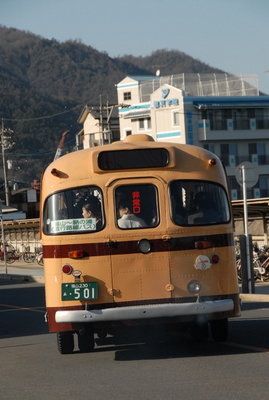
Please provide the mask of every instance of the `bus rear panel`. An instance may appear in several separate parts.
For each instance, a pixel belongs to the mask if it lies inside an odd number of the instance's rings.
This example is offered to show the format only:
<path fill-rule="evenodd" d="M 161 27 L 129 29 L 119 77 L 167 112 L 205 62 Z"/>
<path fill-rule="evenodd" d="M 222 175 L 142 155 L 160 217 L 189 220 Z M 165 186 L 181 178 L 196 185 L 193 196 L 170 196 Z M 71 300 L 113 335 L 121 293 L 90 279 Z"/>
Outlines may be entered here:
<path fill-rule="evenodd" d="M 228 318 L 240 316 L 239 295 L 235 262 L 232 215 L 225 171 L 219 159 L 210 152 L 194 146 L 155 142 L 147 135 L 134 135 L 121 142 L 75 152 L 60 158 L 51 164 L 44 173 L 42 181 L 42 209 L 41 234 L 44 262 L 47 317 L 50 332 L 57 332 L 57 340 L 60 353 L 71 353 L 74 348 L 74 336 L 78 335 L 78 346 L 82 352 L 94 350 L 94 333 L 103 336 L 115 333 L 125 327 L 160 325 L 170 326 L 189 325 L 197 338 L 206 336 L 209 324 L 214 340 L 226 340 L 228 333 Z M 85 218 L 87 208 L 92 209 Z"/>

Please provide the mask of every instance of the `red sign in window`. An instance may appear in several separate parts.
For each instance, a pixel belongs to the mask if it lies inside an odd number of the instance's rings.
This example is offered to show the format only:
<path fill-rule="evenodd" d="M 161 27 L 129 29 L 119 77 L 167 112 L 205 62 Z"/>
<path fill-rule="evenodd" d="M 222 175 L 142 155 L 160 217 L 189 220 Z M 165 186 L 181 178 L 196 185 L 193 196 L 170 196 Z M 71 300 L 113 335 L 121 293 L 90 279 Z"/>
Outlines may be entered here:
<path fill-rule="evenodd" d="M 134 191 L 136 192 L 132 192 L 132 211 L 135 215 L 135 213 L 140 213 L 141 211 L 140 193 L 139 191 Z"/>

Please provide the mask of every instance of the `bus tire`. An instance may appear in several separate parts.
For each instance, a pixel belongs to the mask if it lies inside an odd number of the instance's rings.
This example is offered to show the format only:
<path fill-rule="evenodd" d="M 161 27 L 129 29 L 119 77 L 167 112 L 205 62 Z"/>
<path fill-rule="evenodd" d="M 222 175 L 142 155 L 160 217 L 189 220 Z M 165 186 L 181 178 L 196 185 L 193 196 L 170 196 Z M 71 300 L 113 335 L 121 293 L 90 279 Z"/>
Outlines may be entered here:
<path fill-rule="evenodd" d="M 214 341 L 219 342 L 223 342 L 227 341 L 228 337 L 228 319 L 226 318 L 227 319 L 214 320 L 210 322 L 211 329 L 211 333 L 214 340 Z"/>
<path fill-rule="evenodd" d="M 74 348 L 74 339 L 73 332 L 69 331 L 64 331 L 66 332 L 57 332 L 57 343 L 60 354 L 70 354 L 73 352 Z"/>
<path fill-rule="evenodd" d="M 91 326 L 87 327 L 78 331 L 78 345 L 80 352 L 85 353 L 92 352 L 94 349 L 95 344 L 94 339 L 94 334 L 93 330 Z"/>

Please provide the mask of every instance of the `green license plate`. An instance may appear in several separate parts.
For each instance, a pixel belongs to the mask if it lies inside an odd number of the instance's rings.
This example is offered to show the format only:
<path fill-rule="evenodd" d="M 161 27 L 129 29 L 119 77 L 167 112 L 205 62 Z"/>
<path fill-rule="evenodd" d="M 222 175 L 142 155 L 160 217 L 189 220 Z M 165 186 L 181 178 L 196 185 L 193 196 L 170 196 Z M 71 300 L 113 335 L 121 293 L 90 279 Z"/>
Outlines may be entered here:
<path fill-rule="evenodd" d="M 98 283 L 96 282 L 80 282 L 76 283 L 63 283 L 62 286 L 62 299 L 63 301 L 74 300 L 97 300 L 98 298 Z"/>

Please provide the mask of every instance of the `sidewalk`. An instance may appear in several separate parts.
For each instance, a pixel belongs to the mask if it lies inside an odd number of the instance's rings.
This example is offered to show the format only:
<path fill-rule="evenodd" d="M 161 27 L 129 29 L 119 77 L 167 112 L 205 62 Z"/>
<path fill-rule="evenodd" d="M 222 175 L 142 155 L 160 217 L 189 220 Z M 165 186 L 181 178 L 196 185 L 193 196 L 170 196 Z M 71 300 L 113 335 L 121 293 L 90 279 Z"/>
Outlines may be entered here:
<path fill-rule="evenodd" d="M 255 284 L 255 292 L 254 294 L 248 293 L 242 293 L 242 288 L 241 284 L 239 285 L 240 293 L 240 297 L 243 303 L 244 302 L 252 302 L 250 301 L 259 302 L 269 302 L 269 281 L 267 282 L 256 281 Z"/>
<path fill-rule="evenodd" d="M 32 282 L 44 283 L 44 267 L 36 263 L 26 263 L 23 261 L 16 261 L 11 264 L 6 264 L 6 268 L 3 260 L 0 263 L 0 279 L 19 280 L 17 279 Z"/>

